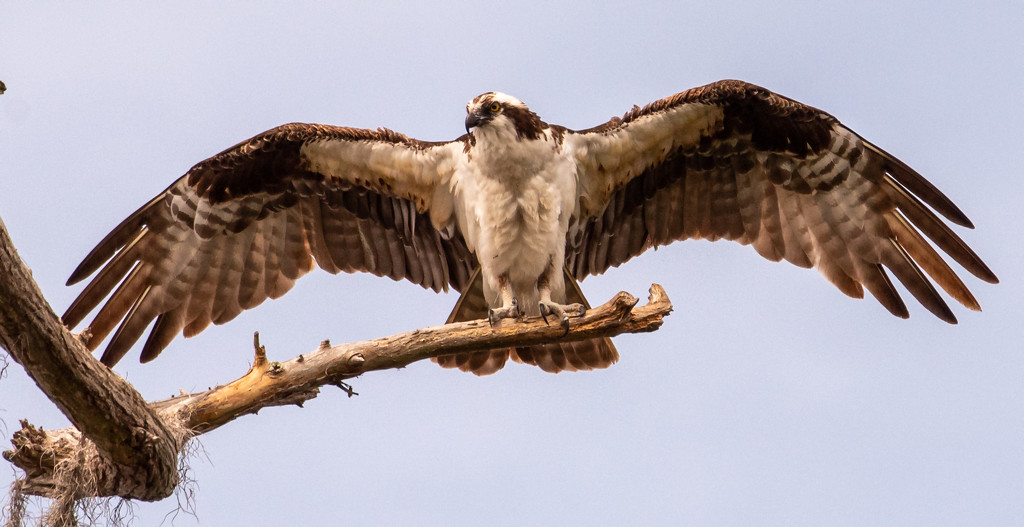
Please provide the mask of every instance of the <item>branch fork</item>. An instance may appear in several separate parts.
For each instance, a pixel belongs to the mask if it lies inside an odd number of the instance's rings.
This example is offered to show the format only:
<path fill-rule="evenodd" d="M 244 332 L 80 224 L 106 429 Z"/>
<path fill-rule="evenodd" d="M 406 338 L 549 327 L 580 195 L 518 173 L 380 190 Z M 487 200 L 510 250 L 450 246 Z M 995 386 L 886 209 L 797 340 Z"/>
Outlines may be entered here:
<path fill-rule="evenodd" d="M 29 271 L 19 259 L 0 220 L 0 343 L 72 421 L 73 428 L 44 432 L 25 421 L 12 439 L 15 449 L 3 452 L 3 457 L 26 472 L 20 487 L 24 493 L 63 499 L 116 496 L 153 502 L 172 495 L 178 482 L 177 459 L 189 439 L 268 406 L 299 405 L 317 396 L 322 385 L 337 385 L 351 396 L 355 393 L 345 381 L 370 371 L 404 367 L 412 362 L 449 354 L 564 340 L 571 341 L 657 330 L 673 308 L 663 288 L 652 284 L 648 304 L 637 307 L 638 299 L 624 292 L 570 322 L 569 329 L 549 325 L 539 316 L 494 328 L 484 319 L 421 329 L 369 341 L 335 345 L 325 340 L 314 350 L 283 362 L 270 361 L 256 333 L 253 364 L 242 377 L 213 389 L 148 403 L 123 379 L 94 359 L 78 338 L 67 330 L 42 296 Z"/>

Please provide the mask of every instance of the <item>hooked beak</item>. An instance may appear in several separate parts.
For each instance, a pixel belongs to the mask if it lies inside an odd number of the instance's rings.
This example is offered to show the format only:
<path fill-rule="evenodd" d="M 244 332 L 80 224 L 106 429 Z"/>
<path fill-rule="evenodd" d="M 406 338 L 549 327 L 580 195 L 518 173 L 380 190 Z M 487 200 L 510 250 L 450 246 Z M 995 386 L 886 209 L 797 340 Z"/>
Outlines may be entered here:
<path fill-rule="evenodd" d="M 467 133 L 471 133 L 471 129 L 480 125 L 486 121 L 476 112 L 472 112 L 467 115 L 465 122 L 465 126 Z"/>

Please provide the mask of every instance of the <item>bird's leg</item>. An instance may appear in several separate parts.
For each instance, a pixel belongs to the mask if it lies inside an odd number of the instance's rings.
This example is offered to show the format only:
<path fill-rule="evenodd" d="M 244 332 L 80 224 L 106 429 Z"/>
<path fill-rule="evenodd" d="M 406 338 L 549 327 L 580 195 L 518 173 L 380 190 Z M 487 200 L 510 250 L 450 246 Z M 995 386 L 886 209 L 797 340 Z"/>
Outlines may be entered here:
<path fill-rule="evenodd" d="M 489 309 L 488 314 L 488 319 L 492 328 L 500 324 L 501 320 L 507 318 L 518 318 L 522 315 L 518 307 L 518 302 L 513 295 L 508 272 L 498 275 L 498 284 L 502 302 L 502 307 Z"/>
<path fill-rule="evenodd" d="M 553 263 L 550 263 L 538 279 L 538 289 L 540 296 L 539 307 L 541 315 L 546 323 L 548 323 L 547 315 L 552 315 L 559 319 L 560 324 L 568 334 L 570 316 L 579 317 L 585 315 L 586 307 L 579 303 L 569 304 L 560 304 L 551 300 L 551 285 L 552 274 L 557 271 Z"/>

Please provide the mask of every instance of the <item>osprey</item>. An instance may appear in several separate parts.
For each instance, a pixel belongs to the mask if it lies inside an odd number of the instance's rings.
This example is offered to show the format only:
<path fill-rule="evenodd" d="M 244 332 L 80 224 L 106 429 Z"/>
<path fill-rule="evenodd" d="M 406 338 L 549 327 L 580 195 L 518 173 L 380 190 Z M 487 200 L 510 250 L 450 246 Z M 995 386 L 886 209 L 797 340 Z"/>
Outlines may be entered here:
<path fill-rule="evenodd" d="M 492 324 L 526 315 L 550 317 L 565 325 L 588 307 L 576 281 L 621 264 L 648 249 L 684 239 L 731 240 L 752 246 L 764 258 L 817 268 L 840 292 L 861 299 L 866 288 L 892 314 L 906 318 L 909 312 L 889 278 L 890 271 L 924 307 L 949 324 L 957 320 L 931 281 L 968 309 L 981 309 L 971 293 L 926 238 L 979 279 L 996 284 L 996 276 L 938 215 L 959 226 L 974 226 L 944 194 L 907 165 L 856 134 L 825 112 L 740 81 L 722 81 L 664 98 L 593 128 L 577 131 L 546 123 L 517 98 L 493 91 L 467 103 L 466 134 L 449 142 L 423 142 L 383 128 L 373 130 L 295 123 L 273 128 L 201 162 L 117 226 L 92 250 L 69 278 L 69 285 L 97 273 L 62 317 L 73 328 L 109 296 L 85 332 L 87 346 L 93 350 L 117 327 L 101 359 L 107 366 L 117 363 L 153 322 L 140 361 L 152 361 L 180 331 L 188 337 L 284 293 L 315 264 L 330 273 L 364 271 L 440 291 L 451 288 L 462 293 L 447 322 L 489 318 Z M 608 338 L 440 356 L 440 365 L 486 375 L 502 368 L 508 358 L 553 372 L 605 368 L 618 359 Z"/>

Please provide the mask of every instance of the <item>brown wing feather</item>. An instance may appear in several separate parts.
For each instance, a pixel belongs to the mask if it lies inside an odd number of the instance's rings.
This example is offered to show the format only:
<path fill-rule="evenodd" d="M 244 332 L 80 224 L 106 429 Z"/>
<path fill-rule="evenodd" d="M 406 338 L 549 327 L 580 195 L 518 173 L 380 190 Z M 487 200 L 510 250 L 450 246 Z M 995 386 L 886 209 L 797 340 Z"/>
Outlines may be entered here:
<path fill-rule="evenodd" d="M 593 129 L 567 133 L 566 141 L 577 153 L 581 182 L 579 210 L 567 239 L 566 264 L 578 280 L 619 265 L 649 248 L 688 238 L 726 239 L 752 245 L 763 257 L 816 268 L 845 294 L 861 298 L 865 287 L 892 313 L 905 318 L 909 314 L 885 270 L 891 271 L 921 304 L 948 323 L 956 319 L 932 284 L 932 280 L 964 306 L 978 310 L 978 302 L 927 241 L 925 236 L 971 273 L 987 282 L 998 282 L 994 274 L 933 210 L 959 226 L 972 227 L 971 222 L 946 196 L 906 164 L 858 136 L 824 112 L 741 81 L 723 81 L 665 98 Z"/>
<path fill-rule="evenodd" d="M 459 233 L 443 237 L 426 213 L 441 170 L 434 166 L 440 157 L 463 149 L 459 144 L 420 143 L 386 130 L 374 131 L 294 124 L 268 131 L 204 161 L 119 225 L 87 256 L 71 276 L 69 285 L 97 273 L 64 315 L 64 323 L 74 327 L 109 296 L 89 326 L 87 345 L 94 350 L 113 330 L 114 334 L 101 360 L 111 366 L 123 357 L 152 323 L 153 328 L 142 350 L 142 361 L 152 360 L 178 334 L 195 335 L 212 323 L 221 324 L 268 299 L 283 295 L 316 264 L 331 273 L 363 271 L 410 282 L 438 291 L 452 287 L 461 291 L 475 262 Z M 382 174 L 370 164 L 371 156 L 379 161 L 382 153 L 395 156 L 395 167 Z"/>

